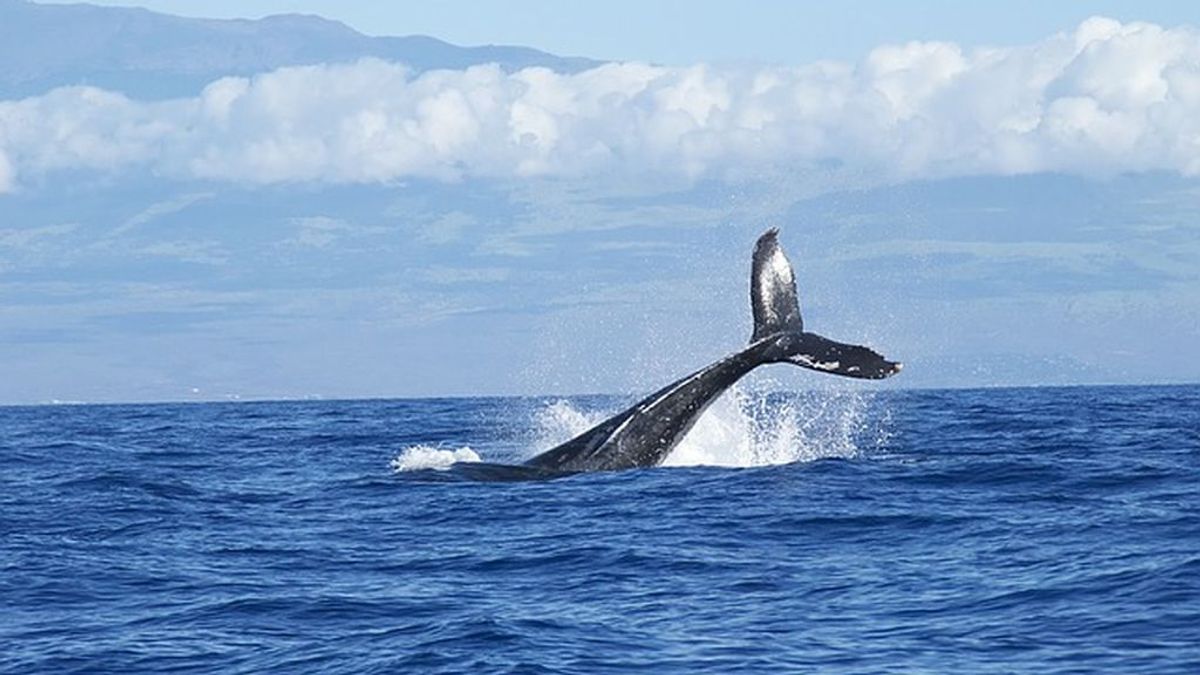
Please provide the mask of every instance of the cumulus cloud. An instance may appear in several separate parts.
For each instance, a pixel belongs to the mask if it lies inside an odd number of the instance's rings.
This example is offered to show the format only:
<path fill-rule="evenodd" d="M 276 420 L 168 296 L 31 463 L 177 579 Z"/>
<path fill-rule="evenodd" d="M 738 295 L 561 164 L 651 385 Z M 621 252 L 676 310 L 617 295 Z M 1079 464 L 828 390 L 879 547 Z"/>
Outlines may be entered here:
<path fill-rule="evenodd" d="M 798 67 L 665 67 L 619 62 L 568 75 L 536 67 L 509 74 L 490 66 L 414 75 L 402 65 L 369 59 L 352 64 L 286 68 L 250 78 L 227 78 L 211 83 L 197 98 L 142 103 L 89 87 L 64 88 L 25 100 L 0 102 L 0 191 L 62 169 L 120 170 L 138 166 L 173 177 L 256 183 L 293 182 L 386 182 L 412 177 L 440 178 L 668 174 L 692 177 L 768 167 L 841 166 L 891 179 L 1052 171 L 1096 174 L 1157 169 L 1200 175 L 1200 32 L 1093 17 L 1073 30 L 1027 46 L 967 49 L 951 43 L 921 42 L 878 47 L 857 64 L 824 62 Z"/>

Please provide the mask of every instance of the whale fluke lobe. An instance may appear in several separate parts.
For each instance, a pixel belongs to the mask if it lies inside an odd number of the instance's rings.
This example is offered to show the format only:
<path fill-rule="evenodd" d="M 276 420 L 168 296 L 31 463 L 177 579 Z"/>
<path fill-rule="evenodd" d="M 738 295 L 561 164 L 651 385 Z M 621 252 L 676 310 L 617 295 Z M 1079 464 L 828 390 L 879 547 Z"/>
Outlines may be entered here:
<path fill-rule="evenodd" d="M 760 236 L 756 244 L 752 260 L 751 285 L 751 301 L 754 324 L 752 342 L 782 332 L 803 332 L 803 323 L 800 313 L 793 269 L 778 242 L 778 229 L 772 228 Z"/>
<path fill-rule="evenodd" d="M 554 474 L 651 466 L 661 464 L 709 405 L 725 390 L 756 367 L 770 363 L 788 363 L 827 373 L 863 379 L 883 379 L 901 371 L 901 363 L 889 361 L 868 347 L 840 343 L 803 330 L 793 270 L 778 241 L 778 231 L 772 228 L 758 238 L 752 260 L 751 299 L 754 327 L 751 343 L 740 351 L 672 383 L 579 436 L 529 460 L 524 466 Z"/>
<path fill-rule="evenodd" d="M 886 360 L 883 356 L 867 347 L 840 343 L 814 333 L 803 333 L 798 336 L 798 343 L 784 360 L 789 363 L 827 373 L 862 379 L 884 379 L 899 372 L 902 368 L 902 364 Z"/>

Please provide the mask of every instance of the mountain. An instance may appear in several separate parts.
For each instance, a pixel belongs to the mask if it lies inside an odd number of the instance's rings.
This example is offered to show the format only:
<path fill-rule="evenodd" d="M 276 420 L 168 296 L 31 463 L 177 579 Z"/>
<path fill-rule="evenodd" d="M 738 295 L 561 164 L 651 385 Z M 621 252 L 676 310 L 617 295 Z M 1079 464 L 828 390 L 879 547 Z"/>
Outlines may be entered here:
<path fill-rule="evenodd" d="M 427 36 L 375 37 L 362 34 L 341 23 L 310 15 L 286 14 L 255 20 L 221 20 L 178 17 L 138 8 L 104 7 L 84 4 L 43 5 L 21 0 L 0 0 L 0 100 L 36 95 L 56 86 L 85 84 L 117 91 L 136 98 L 155 99 L 192 95 L 210 81 L 229 75 L 248 75 L 285 66 L 347 62 L 370 56 L 407 63 L 417 71 L 446 68 L 459 69 L 482 63 L 497 63 L 507 71 L 538 65 L 572 73 L 597 64 L 586 58 L 561 57 L 525 47 L 495 46 L 460 47 Z"/>

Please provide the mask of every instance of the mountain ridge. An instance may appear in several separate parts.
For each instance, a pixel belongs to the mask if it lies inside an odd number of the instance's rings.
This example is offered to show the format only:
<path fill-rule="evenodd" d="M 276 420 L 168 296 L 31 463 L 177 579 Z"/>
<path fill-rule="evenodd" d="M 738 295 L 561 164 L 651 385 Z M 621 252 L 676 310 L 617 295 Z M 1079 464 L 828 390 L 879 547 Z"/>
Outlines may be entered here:
<path fill-rule="evenodd" d="M 89 85 L 117 91 L 135 98 L 156 99 L 193 95 L 212 80 L 231 75 L 245 76 L 289 66 L 351 62 L 368 56 L 406 63 L 417 72 L 438 69 L 460 69 L 483 63 L 496 63 L 508 71 L 540 65 L 564 72 L 574 72 L 594 66 L 599 62 L 580 57 L 564 57 L 523 46 L 488 45 L 463 47 L 425 35 L 367 36 L 342 23 L 311 14 L 279 14 L 257 19 L 212 19 L 183 17 L 139 8 L 97 6 L 83 3 L 59 5 L 40 4 L 23 0 L 0 0 L 0 100 L 33 96 L 59 86 Z"/>

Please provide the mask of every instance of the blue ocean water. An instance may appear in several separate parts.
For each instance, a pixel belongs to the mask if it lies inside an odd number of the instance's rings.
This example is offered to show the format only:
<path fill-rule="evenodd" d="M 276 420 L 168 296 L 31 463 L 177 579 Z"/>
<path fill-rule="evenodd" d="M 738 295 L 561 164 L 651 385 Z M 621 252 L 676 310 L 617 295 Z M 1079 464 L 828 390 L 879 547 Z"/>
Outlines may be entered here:
<path fill-rule="evenodd" d="M 0 407 L 0 670 L 7 672 L 528 672 L 533 673 L 807 671 L 892 672 L 1200 672 L 1200 386 L 737 394 L 711 411 L 669 467 L 577 476 L 542 482 L 475 483 L 439 467 L 453 460 L 518 461 L 619 407 L 618 399 L 468 399 Z"/>

